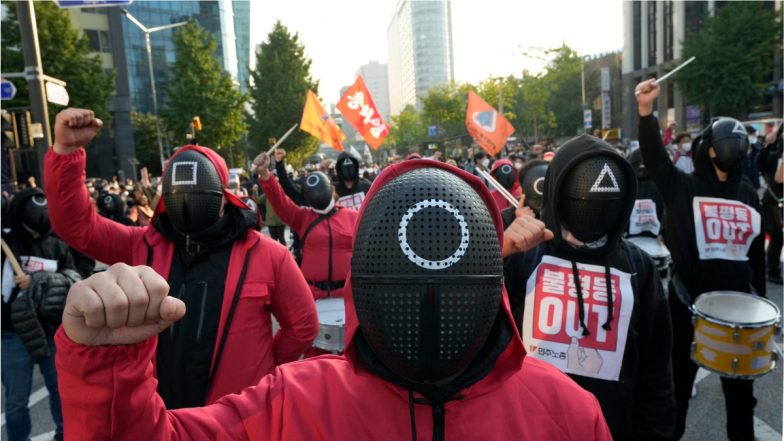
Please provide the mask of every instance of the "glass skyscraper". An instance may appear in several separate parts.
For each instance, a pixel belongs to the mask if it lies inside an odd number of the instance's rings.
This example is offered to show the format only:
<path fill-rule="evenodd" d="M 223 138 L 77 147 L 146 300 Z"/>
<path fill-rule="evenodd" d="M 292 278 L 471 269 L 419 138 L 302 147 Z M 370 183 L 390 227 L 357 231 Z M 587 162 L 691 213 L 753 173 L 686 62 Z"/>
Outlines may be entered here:
<path fill-rule="evenodd" d="M 193 19 L 214 36 L 217 43 L 216 55 L 221 65 L 244 90 L 246 86 L 248 74 L 249 43 L 249 1 L 209 0 L 207 1 L 135 1 L 127 8 L 130 13 L 149 28 Z M 136 112 L 152 113 L 152 99 L 144 35 L 139 28 L 125 18 L 122 22 L 123 43 L 127 60 L 128 83 L 130 91 L 131 109 Z M 177 30 L 162 30 L 151 35 L 153 65 L 159 109 L 166 107 L 166 84 L 170 75 L 169 65 L 175 61 L 175 52 L 171 34 Z"/>

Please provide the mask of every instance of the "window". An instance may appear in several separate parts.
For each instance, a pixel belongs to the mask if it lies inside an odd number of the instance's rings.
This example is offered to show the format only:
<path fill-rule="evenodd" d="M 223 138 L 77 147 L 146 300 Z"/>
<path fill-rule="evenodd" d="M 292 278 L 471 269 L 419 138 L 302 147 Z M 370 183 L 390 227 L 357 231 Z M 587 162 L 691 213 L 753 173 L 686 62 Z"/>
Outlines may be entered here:
<path fill-rule="evenodd" d="M 668 61 L 673 59 L 674 24 L 673 21 L 673 1 L 665 1 L 663 5 L 664 7 L 663 15 L 664 27 L 663 31 L 664 33 L 664 61 Z"/>
<path fill-rule="evenodd" d="M 94 52 L 98 52 L 111 53 L 111 44 L 108 32 L 107 31 L 91 30 L 84 30 L 84 32 L 89 41 L 89 46 Z"/>
<path fill-rule="evenodd" d="M 641 2 L 634 2 L 633 5 L 633 26 L 632 26 L 634 34 L 633 39 L 633 48 L 634 70 L 638 70 L 642 68 L 641 57 Z"/>
<path fill-rule="evenodd" d="M 701 27 L 702 21 L 707 10 L 707 2 L 697 1 L 687 1 L 685 7 L 685 32 L 688 39 L 689 33 L 698 31 Z"/>
<path fill-rule="evenodd" d="M 647 3 L 648 15 L 648 29 L 649 33 L 648 38 L 648 65 L 653 66 L 657 64 L 657 3 L 659 2 L 652 1 Z"/>

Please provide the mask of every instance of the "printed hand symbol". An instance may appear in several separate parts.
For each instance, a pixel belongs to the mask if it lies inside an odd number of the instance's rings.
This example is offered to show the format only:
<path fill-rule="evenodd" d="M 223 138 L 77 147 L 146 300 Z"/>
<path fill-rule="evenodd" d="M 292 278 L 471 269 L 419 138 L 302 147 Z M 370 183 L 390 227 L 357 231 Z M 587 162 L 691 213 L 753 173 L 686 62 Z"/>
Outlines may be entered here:
<path fill-rule="evenodd" d="M 573 336 L 567 353 L 567 367 L 572 370 L 582 371 L 588 373 L 598 373 L 603 363 L 603 360 L 598 351 L 592 348 L 584 348 L 579 346 L 579 340 Z"/>

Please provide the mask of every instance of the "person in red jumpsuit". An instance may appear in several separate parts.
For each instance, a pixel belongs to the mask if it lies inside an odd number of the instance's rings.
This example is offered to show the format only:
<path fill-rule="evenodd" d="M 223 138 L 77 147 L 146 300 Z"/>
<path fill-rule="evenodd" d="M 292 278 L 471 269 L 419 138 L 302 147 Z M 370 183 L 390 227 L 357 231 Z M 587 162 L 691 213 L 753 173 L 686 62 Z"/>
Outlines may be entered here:
<path fill-rule="evenodd" d="M 407 161 L 386 168 L 373 184 L 364 203 L 356 232 L 352 271 L 346 293 L 349 344 L 345 356 L 328 355 L 280 366 L 255 386 L 203 408 L 168 410 L 156 393 L 150 357 L 155 350 L 157 334 L 187 314 L 183 303 L 168 294 L 165 281 L 146 267 L 115 266 L 75 286 L 69 294 L 63 325 L 56 336 L 66 438 L 83 440 L 306 440 L 321 439 L 446 440 L 611 440 L 610 435 L 595 398 L 549 364 L 527 357 L 504 295 L 501 244 L 503 231 L 499 214 L 487 208 L 493 197 L 478 178 L 451 166 L 433 161 Z M 531 216 L 516 220 L 527 233 L 523 240 L 532 246 L 553 235 Z"/>
<path fill-rule="evenodd" d="M 158 390 L 169 408 L 190 407 L 213 403 L 221 397 L 255 384 L 278 365 L 295 360 L 310 346 L 319 329 L 314 302 L 305 281 L 287 249 L 255 231 L 256 214 L 226 188 L 228 173 L 224 160 L 213 150 L 202 146 L 183 146 L 169 159 L 163 174 L 163 192 L 150 225 L 146 227 L 125 226 L 98 215 L 91 204 L 84 182 L 86 154 L 82 146 L 94 138 L 102 124 L 90 110 L 66 108 L 56 116 L 54 144 L 45 157 L 45 178 L 52 227 L 58 236 L 78 251 L 107 264 L 147 265 L 168 281 L 173 296 L 183 301 L 191 312 L 188 317 L 163 333 L 158 340 L 158 351 L 147 354 L 158 381 Z M 271 313 L 279 320 L 280 330 L 273 336 Z"/>

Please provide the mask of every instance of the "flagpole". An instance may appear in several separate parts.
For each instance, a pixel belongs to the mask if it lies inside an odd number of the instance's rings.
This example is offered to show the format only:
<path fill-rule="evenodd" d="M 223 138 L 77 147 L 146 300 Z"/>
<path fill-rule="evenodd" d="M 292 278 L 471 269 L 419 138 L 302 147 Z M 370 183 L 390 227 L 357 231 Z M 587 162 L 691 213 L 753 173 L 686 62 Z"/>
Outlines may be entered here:
<path fill-rule="evenodd" d="M 273 146 L 267 151 L 267 155 L 271 155 L 275 150 L 286 138 L 295 130 L 298 125 L 299 124 L 294 124 Z"/>

